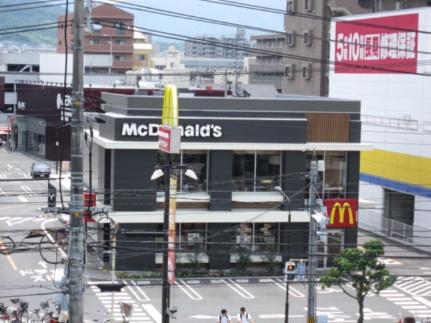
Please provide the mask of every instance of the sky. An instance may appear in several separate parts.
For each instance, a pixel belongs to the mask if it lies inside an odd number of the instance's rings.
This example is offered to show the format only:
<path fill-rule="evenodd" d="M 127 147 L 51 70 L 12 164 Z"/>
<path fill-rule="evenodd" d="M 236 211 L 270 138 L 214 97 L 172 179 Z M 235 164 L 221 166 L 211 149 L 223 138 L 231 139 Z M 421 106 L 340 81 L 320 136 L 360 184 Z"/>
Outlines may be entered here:
<path fill-rule="evenodd" d="M 255 26 L 283 31 L 283 15 L 255 11 L 242 8 L 238 8 L 196 0 L 124 0 L 124 1 L 154 8 L 167 10 L 220 20 Z M 163 16 L 141 11 L 135 11 L 128 9 L 124 9 L 135 14 L 135 25 L 142 27 L 192 36 L 199 35 L 235 35 L 235 28 L 176 18 Z M 235 0 L 239 2 L 280 9 L 285 9 L 285 0 Z M 255 34 L 259 34 L 259 32 L 247 30 L 247 35 Z"/>

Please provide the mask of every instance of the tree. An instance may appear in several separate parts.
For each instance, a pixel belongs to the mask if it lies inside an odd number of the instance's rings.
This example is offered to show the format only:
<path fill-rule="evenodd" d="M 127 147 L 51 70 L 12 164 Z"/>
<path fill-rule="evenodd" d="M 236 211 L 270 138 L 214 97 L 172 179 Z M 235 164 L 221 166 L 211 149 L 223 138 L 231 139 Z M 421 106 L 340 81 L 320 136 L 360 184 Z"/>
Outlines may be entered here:
<path fill-rule="evenodd" d="M 336 285 L 340 287 L 344 293 L 357 301 L 359 308 L 359 314 L 358 323 L 363 323 L 364 319 L 364 302 L 365 298 L 369 292 L 373 292 L 377 294 L 381 291 L 393 285 L 395 281 L 395 277 L 390 275 L 389 271 L 385 267 L 383 263 L 379 262 L 377 258 L 384 255 L 384 250 L 383 243 L 378 240 L 371 240 L 365 243 L 364 248 L 345 248 L 340 255 L 336 258 L 334 267 L 330 269 L 327 275 L 323 276 L 320 281 L 324 286 L 329 287 Z M 356 294 L 346 290 L 344 286 L 345 282 L 351 282 Z"/>

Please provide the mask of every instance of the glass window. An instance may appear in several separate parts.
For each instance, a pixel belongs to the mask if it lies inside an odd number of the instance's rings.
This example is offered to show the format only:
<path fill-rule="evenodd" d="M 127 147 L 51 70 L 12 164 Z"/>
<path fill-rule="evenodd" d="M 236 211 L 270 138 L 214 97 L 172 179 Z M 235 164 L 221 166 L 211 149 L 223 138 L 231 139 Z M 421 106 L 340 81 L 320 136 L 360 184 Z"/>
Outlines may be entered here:
<path fill-rule="evenodd" d="M 233 151 L 233 171 L 232 175 L 233 185 L 233 191 L 254 191 L 255 164 L 255 151 Z"/>
<path fill-rule="evenodd" d="M 252 248 L 253 236 L 253 229 L 252 231 L 253 225 L 250 223 L 241 223 L 238 227 L 234 236 L 234 249 L 238 249 L 243 248 L 251 249 Z"/>
<path fill-rule="evenodd" d="M 327 152 L 325 155 L 325 164 L 324 185 L 325 197 L 329 197 L 333 198 L 338 197 L 344 197 L 346 190 L 347 173 L 346 160 L 346 152 L 337 153 L 339 152 Z"/>
<path fill-rule="evenodd" d="M 116 34 L 119 35 L 124 35 L 125 33 L 125 31 L 124 24 L 120 22 L 119 23 L 115 23 Z"/>
<path fill-rule="evenodd" d="M 278 151 L 258 151 L 256 158 L 256 182 L 255 191 L 273 191 L 274 186 L 280 185 L 280 177 L 281 153 Z"/>
<path fill-rule="evenodd" d="M 205 250 L 207 246 L 205 245 L 207 228 L 206 229 L 206 224 L 202 223 L 181 223 L 180 226 L 179 232 L 177 232 L 178 249 L 182 251 L 190 251 Z"/>
<path fill-rule="evenodd" d="M 181 174 L 181 191 L 185 192 L 192 191 L 207 191 L 207 162 L 208 156 L 207 151 L 182 151 L 182 164 L 188 166 L 197 174 L 198 182 L 184 175 L 184 173 Z"/>
<path fill-rule="evenodd" d="M 254 251 L 278 251 L 278 241 L 279 235 L 278 224 L 274 223 L 255 223 L 254 246 Z"/>

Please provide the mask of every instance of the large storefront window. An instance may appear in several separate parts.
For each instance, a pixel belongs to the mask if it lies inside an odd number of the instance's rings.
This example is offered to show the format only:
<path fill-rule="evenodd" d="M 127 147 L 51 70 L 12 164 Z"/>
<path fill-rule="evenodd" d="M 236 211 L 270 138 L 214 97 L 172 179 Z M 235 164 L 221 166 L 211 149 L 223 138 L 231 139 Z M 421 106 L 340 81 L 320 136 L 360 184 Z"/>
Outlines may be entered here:
<path fill-rule="evenodd" d="M 234 151 L 233 154 L 233 173 L 232 171 L 233 189 L 235 191 L 254 191 L 255 162 L 255 151 Z"/>
<path fill-rule="evenodd" d="M 345 197 L 347 177 L 346 158 L 346 152 L 327 152 L 325 155 L 325 164 L 324 185 L 324 189 L 325 197 L 328 198 Z"/>
<path fill-rule="evenodd" d="M 233 185 L 233 191 L 273 191 L 275 186 L 279 185 L 281 173 L 281 153 L 277 151 L 233 151 L 233 171 L 232 175 Z"/>
<path fill-rule="evenodd" d="M 179 225 L 179 232 L 177 232 L 177 236 L 178 248 L 179 251 L 202 251 L 206 250 L 206 237 L 207 229 L 206 224 L 200 223 L 183 223 Z"/>
<path fill-rule="evenodd" d="M 184 172 L 178 172 L 178 191 L 183 192 L 192 192 L 207 191 L 208 183 L 207 179 L 208 177 L 208 155 L 207 151 L 196 150 L 192 151 L 185 150 L 178 154 L 173 154 L 172 165 L 185 165 L 191 168 L 196 174 L 198 178 L 198 181 L 193 180 L 184 175 Z M 158 153 L 158 165 L 162 166 L 166 164 L 166 154 L 162 153 Z M 157 181 L 157 191 L 165 191 L 164 176 Z"/>
<path fill-rule="evenodd" d="M 241 223 L 238 227 L 234 236 L 234 243 L 233 250 L 246 249 L 255 252 L 277 252 L 279 249 L 278 240 L 279 242 L 279 225 L 276 223 Z"/>
<path fill-rule="evenodd" d="M 318 161 L 324 161 L 324 171 L 319 171 L 318 186 L 317 190 L 319 195 L 325 198 L 330 198 L 345 197 L 347 177 L 347 158 L 345 152 L 318 152 L 316 153 L 311 153 L 306 155 L 306 172 L 307 174 L 310 170 L 311 161 L 314 159 Z M 306 181 L 307 185 L 305 191 L 306 199 L 309 195 L 309 180 L 307 177 Z"/>
<path fill-rule="evenodd" d="M 281 152 L 265 151 L 258 151 L 256 157 L 256 191 L 273 191 L 275 186 L 280 185 L 281 165 Z"/>
<path fill-rule="evenodd" d="M 194 191 L 207 191 L 207 175 L 208 156 L 207 151 L 182 151 L 182 164 L 183 164 L 191 168 L 196 174 L 198 178 L 198 182 L 189 178 L 182 173 L 180 177 L 180 183 L 181 191 L 185 192 Z"/>

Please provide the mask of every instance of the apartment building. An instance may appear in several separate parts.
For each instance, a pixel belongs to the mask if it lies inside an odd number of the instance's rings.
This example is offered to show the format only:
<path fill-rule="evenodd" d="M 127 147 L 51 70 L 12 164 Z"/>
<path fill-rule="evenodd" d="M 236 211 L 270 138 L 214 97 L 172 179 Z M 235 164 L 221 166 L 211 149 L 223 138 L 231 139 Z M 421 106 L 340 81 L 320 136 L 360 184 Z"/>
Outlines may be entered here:
<path fill-rule="evenodd" d="M 237 29 L 236 34 L 232 37 L 225 36 L 217 37 L 204 35 L 196 38 L 192 41 L 185 42 L 185 56 L 192 57 L 222 58 L 233 59 L 242 59 L 250 54 L 246 51 L 236 49 L 236 47 L 250 47 L 250 43 L 246 37 L 245 29 Z M 225 44 L 227 46 L 221 47 L 219 43 Z"/>
<path fill-rule="evenodd" d="M 134 15 L 128 12 L 109 4 L 102 4 L 92 8 L 91 13 L 91 25 L 90 30 L 85 31 L 85 36 L 84 50 L 85 54 L 106 55 L 110 55 L 110 67 L 105 67 L 93 66 L 91 72 L 94 73 L 124 73 L 133 68 L 133 58 L 134 44 L 133 40 L 134 32 L 133 28 L 134 22 Z M 66 51 L 64 32 L 65 24 L 65 15 L 58 17 L 57 40 L 57 52 L 62 53 Z M 73 31 L 70 26 L 67 30 L 67 48 L 68 52 L 72 52 L 73 36 Z M 70 13 L 68 19 L 73 21 L 73 13 Z"/>
<path fill-rule="evenodd" d="M 327 63 L 329 55 L 329 46 L 332 42 L 329 38 L 329 22 L 326 18 L 368 13 L 374 11 L 395 10 L 430 5 L 430 0 L 405 1 L 383 0 L 286 0 L 286 14 L 284 18 L 284 31 L 278 34 L 257 36 L 252 37 L 253 47 L 276 53 L 262 54 L 256 54 L 256 61 L 249 66 L 250 84 L 274 84 L 278 90 L 283 93 L 326 96 L 328 92 L 328 73 L 331 66 Z"/>

